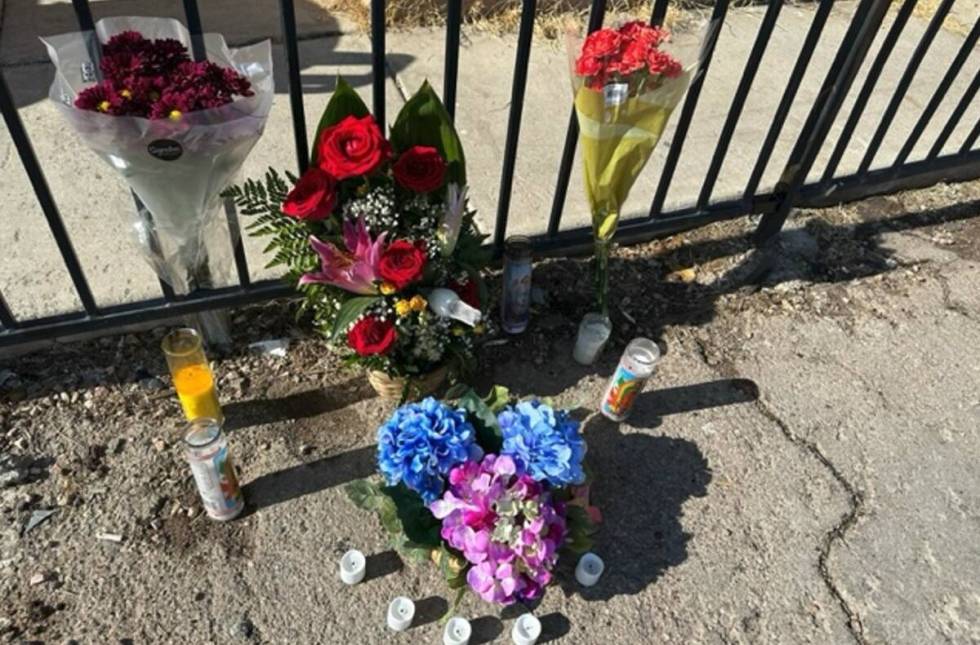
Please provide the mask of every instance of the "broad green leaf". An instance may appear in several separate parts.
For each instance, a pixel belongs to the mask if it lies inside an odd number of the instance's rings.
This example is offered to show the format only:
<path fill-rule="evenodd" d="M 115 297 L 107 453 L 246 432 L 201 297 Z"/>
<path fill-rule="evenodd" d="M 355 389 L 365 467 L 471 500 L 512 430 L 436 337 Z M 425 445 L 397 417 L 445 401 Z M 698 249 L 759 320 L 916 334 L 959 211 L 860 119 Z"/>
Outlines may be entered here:
<path fill-rule="evenodd" d="M 419 145 L 435 147 L 447 162 L 446 183 L 455 183 L 461 186 L 466 185 L 465 159 L 462 145 L 449 115 L 438 96 L 426 80 L 422 86 L 406 103 L 400 111 L 390 131 L 390 141 L 395 152 L 400 153 L 414 146 Z"/>
<path fill-rule="evenodd" d="M 312 142 L 311 165 L 315 166 L 318 162 L 318 141 L 323 130 L 338 123 L 348 116 L 361 118 L 371 113 L 369 109 L 357 93 L 343 78 L 338 76 L 334 92 L 323 112 L 318 125 Z"/>
<path fill-rule="evenodd" d="M 344 302 L 341 307 L 336 316 L 331 334 L 331 339 L 335 338 L 342 333 L 370 306 L 381 299 L 375 296 L 358 296 L 350 299 Z"/>
<path fill-rule="evenodd" d="M 477 434 L 477 440 L 480 446 L 488 453 L 499 453 L 502 446 L 502 434 L 495 414 L 474 391 L 471 389 L 457 400 L 457 405 L 467 411 L 469 420 L 473 424 Z"/>
<path fill-rule="evenodd" d="M 358 507 L 365 510 L 375 510 L 377 507 L 377 499 L 380 494 L 379 487 L 374 483 L 365 479 L 361 479 L 348 483 L 344 488 L 349 499 Z"/>
<path fill-rule="evenodd" d="M 422 545 L 427 545 L 431 548 L 441 544 L 440 530 L 441 524 L 428 509 L 419 495 L 402 484 L 382 488 L 381 493 L 390 499 L 403 533 L 409 541 Z"/>
<path fill-rule="evenodd" d="M 504 386 L 498 385 L 494 385 L 487 397 L 484 398 L 484 402 L 493 413 L 497 414 L 507 406 L 511 400 L 509 389 Z"/>

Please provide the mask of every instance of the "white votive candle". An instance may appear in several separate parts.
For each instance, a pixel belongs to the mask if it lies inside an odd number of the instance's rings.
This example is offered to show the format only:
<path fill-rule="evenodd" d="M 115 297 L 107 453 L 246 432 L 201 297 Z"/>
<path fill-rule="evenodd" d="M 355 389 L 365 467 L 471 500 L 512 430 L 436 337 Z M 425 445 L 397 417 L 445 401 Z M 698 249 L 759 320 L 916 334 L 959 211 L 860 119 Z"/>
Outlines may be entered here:
<path fill-rule="evenodd" d="M 588 587 L 594 586 L 599 580 L 604 570 L 604 564 L 601 558 L 593 553 L 590 552 L 583 555 L 578 562 L 575 572 L 576 580 L 582 585 Z"/>
<path fill-rule="evenodd" d="M 611 335 L 612 326 L 609 318 L 598 313 L 587 313 L 580 323 L 573 352 L 573 359 L 583 365 L 591 365 L 596 359 Z"/>
<path fill-rule="evenodd" d="M 415 611 L 415 606 L 413 601 L 406 597 L 396 597 L 389 605 L 387 616 L 387 623 L 389 628 L 395 631 L 405 631 L 410 627 Z"/>
<path fill-rule="evenodd" d="M 541 634 L 542 628 L 540 620 L 536 618 L 533 614 L 527 613 L 520 616 L 516 621 L 511 631 L 512 640 L 515 645 L 534 645 Z"/>
<path fill-rule="evenodd" d="M 365 575 L 366 569 L 366 560 L 363 553 L 356 549 L 348 551 L 344 554 L 340 561 L 340 576 L 345 585 L 353 585 L 362 581 Z"/>
<path fill-rule="evenodd" d="M 472 630 L 470 623 L 464 618 L 456 616 L 450 619 L 446 625 L 443 634 L 443 641 L 444 645 L 468 645 Z"/>

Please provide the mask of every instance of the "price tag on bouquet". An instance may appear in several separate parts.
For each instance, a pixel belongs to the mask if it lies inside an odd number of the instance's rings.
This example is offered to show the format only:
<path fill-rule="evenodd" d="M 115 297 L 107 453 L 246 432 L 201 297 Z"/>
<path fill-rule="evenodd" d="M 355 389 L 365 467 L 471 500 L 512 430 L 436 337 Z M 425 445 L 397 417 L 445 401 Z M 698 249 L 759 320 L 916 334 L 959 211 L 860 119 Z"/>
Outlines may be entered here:
<path fill-rule="evenodd" d="M 629 85 L 626 83 L 612 83 L 604 86 L 603 90 L 604 98 L 604 103 L 606 108 L 618 106 L 624 103 L 628 97 Z"/>

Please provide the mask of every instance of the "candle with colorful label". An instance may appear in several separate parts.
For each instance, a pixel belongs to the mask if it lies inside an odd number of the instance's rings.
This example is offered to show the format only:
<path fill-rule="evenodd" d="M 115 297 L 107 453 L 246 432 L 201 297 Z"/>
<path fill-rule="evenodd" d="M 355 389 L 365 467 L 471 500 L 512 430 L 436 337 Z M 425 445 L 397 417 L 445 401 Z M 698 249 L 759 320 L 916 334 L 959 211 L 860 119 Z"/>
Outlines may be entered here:
<path fill-rule="evenodd" d="M 652 341 L 645 338 L 635 338 L 627 347 L 603 395 L 600 410 L 603 415 L 614 421 L 623 421 L 628 417 L 637 396 L 642 390 L 648 378 L 653 374 L 656 364 L 660 357 L 659 347 Z"/>
<path fill-rule="evenodd" d="M 212 418 L 223 422 L 223 416 L 216 392 L 214 377 L 209 367 L 203 348 L 201 337 L 195 329 L 183 328 L 172 332 L 163 339 L 162 346 L 173 380 L 174 386 L 186 417 L 190 421 L 200 418 Z"/>

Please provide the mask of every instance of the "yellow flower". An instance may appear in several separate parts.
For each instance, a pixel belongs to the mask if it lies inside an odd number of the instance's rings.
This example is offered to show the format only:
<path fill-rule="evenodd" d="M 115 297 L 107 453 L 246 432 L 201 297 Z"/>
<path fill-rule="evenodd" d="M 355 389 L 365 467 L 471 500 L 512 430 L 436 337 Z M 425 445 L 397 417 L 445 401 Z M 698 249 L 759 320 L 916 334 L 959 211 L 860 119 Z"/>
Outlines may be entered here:
<path fill-rule="evenodd" d="M 390 295 L 394 294 L 397 290 L 396 286 L 389 282 L 383 282 L 380 287 L 380 290 L 383 295 Z"/>
<path fill-rule="evenodd" d="M 460 337 L 464 335 L 465 333 L 465 329 L 459 326 L 454 326 L 452 329 L 452 334 L 455 336 Z"/>
<path fill-rule="evenodd" d="M 107 100 L 102 100 L 98 105 L 98 110 L 102 112 L 107 112 L 108 110 L 111 106 L 110 102 Z"/>
<path fill-rule="evenodd" d="M 413 311 L 419 312 L 423 311 L 427 306 L 427 302 L 425 298 L 420 295 L 416 295 L 411 298 L 410 304 Z"/>
<path fill-rule="evenodd" d="M 474 326 L 473 330 L 475 335 L 481 335 L 485 333 L 486 329 L 485 325 L 482 323 L 480 323 L 475 326 Z"/>
<path fill-rule="evenodd" d="M 173 121 L 178 121 L 182 118 L 182 113 L 178 110 L 174 109 L 168 114 L 168 118 Z"/>
<path fill-rule="evenodd" d="M 124 89 L 120 91 L 120 95 L 125 98 L 129 100 L 132 96 L 132 92 L 128 89 Z"/>
<path fill-rule="evenodd" d="M 411 313 L 412 309 L 410 301 L 404 299 L 400 299 L 395 304 L 395 310 L 398 316 L 403 317 L 408 315 Z"/>

